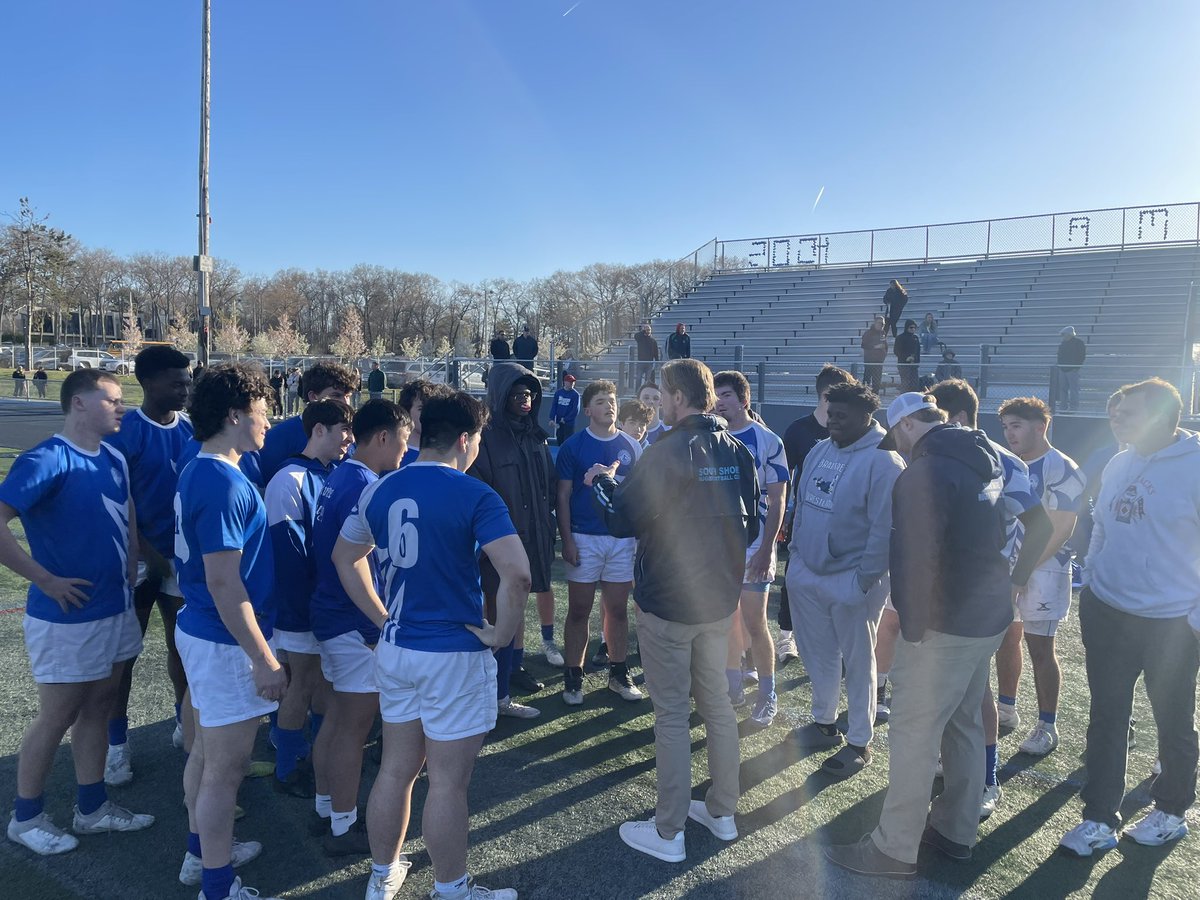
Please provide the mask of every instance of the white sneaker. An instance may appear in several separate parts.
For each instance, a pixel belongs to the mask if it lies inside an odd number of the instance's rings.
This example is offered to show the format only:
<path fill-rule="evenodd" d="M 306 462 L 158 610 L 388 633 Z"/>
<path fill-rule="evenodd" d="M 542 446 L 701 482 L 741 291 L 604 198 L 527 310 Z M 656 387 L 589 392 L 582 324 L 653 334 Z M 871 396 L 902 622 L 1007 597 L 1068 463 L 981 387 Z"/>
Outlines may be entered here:
<path fill-rule="evenodd" d="M 430 900 L 517 900 L 519 894 L 513 889 L 497 889 L 491 890 L 475 884 L 472 878 L 468 883 L 465 893 L 454 895 L 441 894 L 436 889 L 430 892 L 429 896 Z"/>
<path fill-rule="evenodd" d="M 133 779 L 129 747 L 128 743 L 119 745 L 110 745 L 107 749 L 104 776 L 104 783 L 109 786 L 120 786 L 130 783 Z"/>
<path fill-rule="evenodd" d="M 39 855 L 54 855 L 64 853 L 76 848 L 79 842 L 75 837 L 58 828 L 50 819 L 47 813 L 44 812 L 33 818 L 19 823 L 14 815 L 8 824 L 7 833 L 9 840 L 21 844 Z"/>
<path fill-rule="evenodd" d="M 690 800 L 688 818 L 704 826 L 716 837 L 725 841 L 734 841 L 738 836 L 734 816 L 713 817 L 708 811 L 704 800 Z"/>
<path fill-rule="evenodd" d="M 1078 857 L 1091 857 L 1094 851 L 1111 849 L 1117 846 L 1119 834 L 1104 823 L 1086 820 L 1062 836 L 1059 846 L 1061 852 Z"/>
<path fill-rule="evenodd" d="M 394 900 L 405 880 L 412 863 L 404 855 L 395 863 L 386 876 L 373 874 L 370 878 L 364 900 Z"/>
<path fill-rule="evenodd" d="M 1019 752 L 1037 756 L 1045 756 L 1057 748 L 1059 740 L 1055 726 L 1039 720 L 1037 724 L 1027 737 L 1019 746 Z"/>
<path fill-rule="evenodd" d="M 108 800 L 90 815 L 83 815 L 75 806 L 72 829 L 77 834 L 94 834 L 110 832 L 129 832 L 145 829 L 154 823 L 155 817 L 149 814 L 135 814 L 119 806 L 113 800 Z"/>
<path fill-rule="evenodd" d="M 792 660 L 797 659 L 799 655 L 795 638 L 793 632 L 781 630 L 775 644 L 775 649 L 777 661 L 780 666 L 785 665 Z"/>
<path fill-rule="evenodd" d="M 543 640 L 542 644 L 542 648 L 544 656 L 548 665 L 558 668 L 564 666 L 564 660 L 561 651 L 553 640 Z"/>
<path fill-rule="evenodd" d="M 258 857 L 262 850 L 262 844 L 255 841 L 240 842 L 235 839 L 232 845 L 230 863 L 233 868 L 238 868 Z M 196 886 L 201 884 L 203 866 L 201 858 L 187 851 L 179 875 L 179 881 L 183 884 L 189 886 Z"/>
<path fill-rule="evenodd" d="M 614 677 L 610 677 L 608 684 L 609 690 L 617 694 L 624 700 L 631 702 L 643 700 L 645 695 L 640 690 L 637 686 L 633 684 L 632 678 L 626 673 L 624 679 Z"/>
<path fill-rule="evenodd" d="M 997 703 L 998 715 L 998 723 L 999 727 L 1011 730 L 1016 730 L 1020 725 L 1021 719 L 1014 706 L 1010 706 L 1002 703 Z"/>
<path fill-rule="evenodd" d="M 669 840 L 662 837 L 658 832 L 654 817 L 646 821 L 634 821 L 623 823 L 619 828 L 619 835 L 624 843 L 634 849 L 666 862 L 683 862 L 686 858 L 684 832 L 680 831 L 673 839 Z"/>
<path fill-rule="evenodd" d="M 533 707 L 521 704 L 514 701 L 509 696 L 499 701 L 498 706 L 498 715 L 523 719 L 530 719 L 538 717 L 541 711 Z"/>
<path fill-rule="evenodd" d="M 582 688 L 578 689 L 565 689 L 562 693 L 562 698 L 565 704 L 573 706 L 578 706 L 583 704 L 584 700 L 584 694 Z"/>
<path fill-rule="evenodd" d="M 994 813 L 1002 796 L 1002 791 L 1000 785 L 985 785 L 980 811 L 980 821 L 984 820 Z"/>
<path fill-rule="evenodd" d="M 1161 759 L 1156 759 L 1152 767 L 1152 774 L 1156 776 L 1161 775 L 1162 771 Z"/>
<path fill-rule="evenodd" d="M 171 740 L 172 746 L 178 749 L 184 749 L 185 743 L 182 723 L 177 722 L 173 731 Z"/>
<path fill-rule="evenodd" d="M 248 887 L 244 887 L 239 876 L 234 881 L 230 888 L 230 891 L 225 900 L 281 900 L 281 898 L 266 897 L 262 897 L 256 889 Z M 199 895 L 198 900 L 206 900 L 204 891 L 202 890 Z"/>
<path fill-rule="evenodd" d="M 1184 818 L 1169 814 L 1159 809 L 1156 809 L 1139 821 L 1123 830 L 1123 835 L 1144 846 L 1159 846 L 1186 836 L 1190 831 Z"/>

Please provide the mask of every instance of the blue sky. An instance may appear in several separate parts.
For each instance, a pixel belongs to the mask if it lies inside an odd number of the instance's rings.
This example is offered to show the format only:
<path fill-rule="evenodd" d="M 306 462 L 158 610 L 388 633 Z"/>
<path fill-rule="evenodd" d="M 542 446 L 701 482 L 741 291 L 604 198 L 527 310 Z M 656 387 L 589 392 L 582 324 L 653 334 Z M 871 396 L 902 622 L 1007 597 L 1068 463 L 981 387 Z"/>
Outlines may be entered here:
<path fill-rule="evenodd" d="M 1194 63 L 1200 40 L 1200 2 L 1123 2 L 716 2 L 712 0 L 583 0 L 565 17 L 574 0 L 213 0 L 212 252 L 259 274 L 290 266 L 341 268 L 364 262 L 432 273 L 444 279 L 524 278 L 589 264 L 678 257 L 707 240 L 926 223 L 1108 206 L 1200 200 L 1200 83 Z M 200 0 L 59 0 L 2 4 L 0 72 L 7 108 L 0 129 L 0 211 L 15 211 L 22 195 L 87 244 L 125 252 L 195 253 Z"/>

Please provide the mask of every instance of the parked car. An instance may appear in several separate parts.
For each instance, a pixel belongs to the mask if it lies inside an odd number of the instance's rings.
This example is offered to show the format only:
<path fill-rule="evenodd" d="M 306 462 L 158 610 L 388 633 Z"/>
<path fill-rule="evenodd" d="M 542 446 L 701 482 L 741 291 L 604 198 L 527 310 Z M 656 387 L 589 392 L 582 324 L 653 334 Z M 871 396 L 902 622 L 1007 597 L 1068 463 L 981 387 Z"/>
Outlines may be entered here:
<path fill-rule="evenodd" d="M 81 368 L 98 368 L 110 371 L 115 371 L 117 365 L 124 362 L 121 358 L 105 351 L 85 348 L 74 348 L 60 367 L 67 370 L 73 370 Z"/>

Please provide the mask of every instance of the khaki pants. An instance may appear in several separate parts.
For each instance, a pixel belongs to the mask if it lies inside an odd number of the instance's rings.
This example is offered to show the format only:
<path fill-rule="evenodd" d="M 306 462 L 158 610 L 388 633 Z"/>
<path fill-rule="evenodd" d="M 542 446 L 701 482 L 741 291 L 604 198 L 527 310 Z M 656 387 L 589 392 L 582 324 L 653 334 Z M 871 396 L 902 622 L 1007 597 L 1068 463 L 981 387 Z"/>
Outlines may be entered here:
<path fill-rule="evenodd" d="M 657 787 L 656 822 L 660 834 L 669 839 L 684 830 L 691 799 L 692 778 L 689 694 L 695 698 L 697 709 L 705 723 L 709 772 L 713 782 L 706 795 L 707 810 L 716 817 L 734 815 L 739 794 L 739 750 L 737 722 L 728 694 L 725 665 L 732 616 L 713 623 L 690 625 L 667 621 L 637 608 L 638 646 L 654 708 Z"/>
<path fill-rule="evenodd" d="M 989 676 L 990 663 L 1006 632 L 983 638 L 962 637 L 930 631 L 922 642 L 914 643 L 899 639 L 891 675 L 893 690 L 889 728 L 889 786 L 879 824 L 872 836 L 877 847 L 890 857 L 915 864 L 927 816 L 935 829 L 954 842 L 970 846 L 976 844 L 984 782 L 984 739 L 981 704 Z M 929 805 L 939 748 L 944 772 L 944 792 Z"/>

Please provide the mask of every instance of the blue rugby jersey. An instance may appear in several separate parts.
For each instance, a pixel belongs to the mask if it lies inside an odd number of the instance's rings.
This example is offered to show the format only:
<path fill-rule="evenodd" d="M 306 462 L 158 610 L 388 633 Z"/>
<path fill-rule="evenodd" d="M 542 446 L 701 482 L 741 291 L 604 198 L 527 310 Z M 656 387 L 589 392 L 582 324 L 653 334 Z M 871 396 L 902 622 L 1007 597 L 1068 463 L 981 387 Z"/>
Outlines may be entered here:
<path fill-rule="evenodd" d="M 190 419 L 181 412 L 175 413 L 172 425 L 162 425 L 152 420 L 139 408 L 127 412 L 122 420 L 120 430 L 106 440 L 122 453 L 129 467 L 132 494 L 135 505 L 139 538 L 148 542 L 160 555 L 169 560 L 174 555 L 174 501 L 184 448 L 192 438 L 193 430 Z"/>
<path fill-rule="evenodd" d="M 595 464 L 609 465 L 616 460 L 620 462 L 614 479 L 619 483 L 629 474 L 642 452 L 641 444 L 619 430 L 613 436 L 605 438 L 595 436 L 589 428 L 573 434 L 558 450 L 555 462 L 559 479 L 572 481 L 573 487 L 570 504 L 571 523 L 570 528 L 572 533 L 596 535 L 606 535 L 610 533 L 592 499 L 592 489 L 584 484 L 584 475 Z"/>

